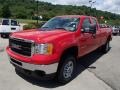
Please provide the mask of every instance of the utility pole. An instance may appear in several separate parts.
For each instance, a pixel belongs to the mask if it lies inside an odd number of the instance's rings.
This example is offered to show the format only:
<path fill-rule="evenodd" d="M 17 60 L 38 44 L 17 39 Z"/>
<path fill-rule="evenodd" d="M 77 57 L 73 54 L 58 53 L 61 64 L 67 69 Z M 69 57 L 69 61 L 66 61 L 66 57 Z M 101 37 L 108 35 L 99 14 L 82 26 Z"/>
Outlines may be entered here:
<path fill-rule="evenodd" d="M 39 22 L 39 17 L 38 19 L 39 15 L 38 17 L 39 13 L 39 1 L 37 0 L 37 25 Z"/>
<path fill-rule="evenodd" d="M 95 2 L 97 1 L 89 0 L 90 8 L 92 9 L 93 4 L 97 3 Z"/>
<path fill-rule="evenodd" d="M 90 12 L 92 12 L 92 10 L 93 4 L 97 3 L 95 2 L 97 1 L 89 0 L 90 8 Z"/>

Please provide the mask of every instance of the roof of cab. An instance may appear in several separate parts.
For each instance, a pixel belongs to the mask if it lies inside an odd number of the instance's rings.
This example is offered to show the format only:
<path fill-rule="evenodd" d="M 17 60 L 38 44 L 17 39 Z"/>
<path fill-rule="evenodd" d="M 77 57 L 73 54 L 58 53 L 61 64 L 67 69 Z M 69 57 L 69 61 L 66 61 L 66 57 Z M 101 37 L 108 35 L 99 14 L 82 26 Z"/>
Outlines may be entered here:
<path fill-rule="evenodd" d="M 4 18 L 1 20 L 16 20 L 14 19 Z"/>
<path fill-rule="evenodd" d="M 58 17 L 68 17 L 77 18 L 81 18 L 82 17 L 83 18 L 88 17 L 92 17 L 92 16 L 80 15 L 64 15 L 60 16 L 55 16 Z"/>

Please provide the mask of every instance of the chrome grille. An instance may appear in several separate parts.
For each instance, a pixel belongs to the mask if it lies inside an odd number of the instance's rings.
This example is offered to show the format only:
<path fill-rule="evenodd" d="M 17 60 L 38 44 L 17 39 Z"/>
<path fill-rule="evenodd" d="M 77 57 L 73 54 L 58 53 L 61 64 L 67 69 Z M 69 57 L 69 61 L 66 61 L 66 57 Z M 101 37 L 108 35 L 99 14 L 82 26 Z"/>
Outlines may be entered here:
<path fill-rule="evenodd" d="M 10 38 L 9 41 L 9 45 L 12 51 L 14 51 L 16 53 L 26 56 L 32 56 L 33 52 L 33 49 L 34 45 L 33 41 L 22 39 L 14 38 Z"/>

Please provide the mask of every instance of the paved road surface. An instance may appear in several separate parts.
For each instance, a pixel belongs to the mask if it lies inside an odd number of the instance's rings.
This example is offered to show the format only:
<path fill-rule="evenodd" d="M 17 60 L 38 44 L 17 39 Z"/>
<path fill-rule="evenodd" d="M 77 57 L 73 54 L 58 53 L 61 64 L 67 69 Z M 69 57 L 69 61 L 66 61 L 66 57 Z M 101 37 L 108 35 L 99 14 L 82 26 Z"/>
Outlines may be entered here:
<path fill-rule="evenodd" d="M 15 72 L 14 68 L 9 62 L 9 60 L 5 51 L 5 48 L 8 44 L 8 40 L 6 39 L 1 39 L 0 37 L 0 48 L 4 48 L 4 50 L 0 50 L 0 90 L 39 90 L 53 89 L 62 90 L 60 89 L 67 90 L 74 90 L 72 89 L 79 90 L 77 89 L 84 90 L 120 90 L 120 68 L 120 37 L 116 36 L 118 37 L 114 37 L 112 42 L 111 43 L 111 51 L 110 49 L 109 53 L 105 54 L 94 52 L 80 59 L 80 60 L 78 63 L 77 71 L 77 75 L 75 79 L 71 82 L 65 85 L 60 85 L 54 81 L 50 79 L 44 80 L 39 79 L 37 80 L 31 77 L 27 77 L 21 74 Z M 82 67 L 81 65 L 82 63 Z"/>

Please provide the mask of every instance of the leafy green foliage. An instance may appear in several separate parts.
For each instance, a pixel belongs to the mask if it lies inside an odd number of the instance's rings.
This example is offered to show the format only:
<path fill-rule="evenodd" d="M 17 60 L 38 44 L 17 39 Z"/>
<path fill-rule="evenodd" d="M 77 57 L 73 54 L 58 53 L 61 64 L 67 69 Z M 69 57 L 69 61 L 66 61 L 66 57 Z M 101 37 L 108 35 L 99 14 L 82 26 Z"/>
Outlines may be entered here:
<path fill-rule="evenodd" d="M 24 25 L 23 29 L 26 30 L 38 28 L 39 28 L 46 22 L 39 22 L 39 24 L 35 23 L 29 23 L 26 25 Z"/>
<path fill-rule="evenodd" d="M 32 29 L 38 28 L 33 24 L 27 24 L 29 25 L 24 25 L 23 29 L 25 30 Z"/>
<path fill-rule="evenodd" d="M 45 21 L 55 16 L 62 15 L 76 15 L 74 14 L 81 15 L 91 15 L 97 17 L 100 22 L 103 23 L 104 23 L 104 20 L 105 20 L 109 21 L 108 22 L 108 24 L 118 24 L 116 25 L 120 24 L 120 15 L 112 13 L 105 11 L 97 10 L 94 8 L 90 9 L 92 8 L 84 6 L 80 6 L 64 5 L 54 5 L 50 3 L 44 2 L 40 2 L 39 0 L 38 4 L 38 8 L 39 12 L 37 12 L 37 1 L 35 0 L 0 0 L 0 17 L 3 17 L 4 16 L 2 12 L 4 11 L 4 14 L 8 15 L 7 17 L 13 18 L 24 19 L 37 19 L 37 14 L 43 16 L 43 21 Z M 100 19 L 101 16 L 105 17 L 103 18 L 105 19 L 103 20 Z M 8 7 L 3 5 L 7 4 L 6 3 L 10 6 Z M 3 10 L 3 7 L 8 9 Z"/>
<path fill-rule="evenodd" d="M 2 8 L 2 14 L 1 12 L 2 17 L 7 18 L 11 17 L 11 12 L 8 4 L 4 4 Z"/>

